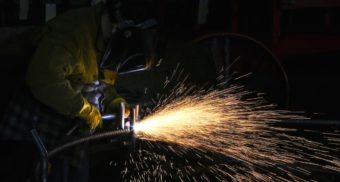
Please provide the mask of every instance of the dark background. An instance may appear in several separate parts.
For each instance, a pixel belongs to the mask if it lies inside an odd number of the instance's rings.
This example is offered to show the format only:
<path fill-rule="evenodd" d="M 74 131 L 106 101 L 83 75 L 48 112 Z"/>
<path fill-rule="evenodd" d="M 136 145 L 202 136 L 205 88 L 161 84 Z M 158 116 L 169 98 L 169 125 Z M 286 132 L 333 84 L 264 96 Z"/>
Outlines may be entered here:
<path fill-rule="evenodd" d="M 157 7 L 158 17 L 169 41 L 179 45 L 181 41 L 187 41 L 199 36 L 214 32 L 231 32 L 246 35 L 259 41 L 272 51 L 283 66 L 289 79 L 290 97 L 287 109 L 305 112 L 315 118 L 330 119 L 340 119 L 339 105 L 340 97 L 338 62 L 340 58 L 340 2 L 335 0 L 316 0 L 312 1 L 304 0 L 262 0 L 258 1 L 238 0 L 209 0 L 209 12 L 206 23 L 201 25 L 197 24 L 198 0 L 167 0 L 165 1 L 157 1 Z M 25 46 L 25 32 L 44 23 L 44 9 L 45 3 L 56 3 L 58 15 L 68 10 L 85 6 L 89 6 L 91 2 L 87 0 L 53 0 L 49 1 L 35 0 L 29 0 L 29 12 L 26 20 L 19 20 L 18 16 L 20 8 L 18 0 L 0 0 L 0 55 L 1 65 L 0 69 L 4 95 L 2 109 L 6 108 L 6 104 L 10 95 L 18 84 L 23 75 L 28 58 L 27 54 L 28 50 Z"/>
<path fill-rule="evenodd" d="M 178 61 L 181 61 L 186 70 L 194 75 L 192 81 L 200 84 L 208 80 L 213 80 L 216 76 L 212 68 L 216 67 L 213 62 L 199 61 L 202 52 L 192 49 L 186 50 L 192 40 L 203 35 L 218 32 L 227 32 L 247 36 L 258 41 L 267 48 L 283 67 L 289 79 L 290 97 L 281 108 L 303 112 L 317 121 L 334 120 L 339 124 L 340 118 L 339 106 L 340 100 L 340 75 L 338 63 L 340 59 L 340 0 L 334 0 L 209 0 L 209 12 L 206 23 L 197 25 L 198 0 L 157 0 L 156 9 L 161 26 L 168 41 L 164 62 L 158 70 L 140 74 L 119 77 L 117 87 L 119 91 L 133 91 L 138 98 L 147 87 L 149 92 L 148 98 L 153 98 L 162 91 L 164 78 L 171 74 Z M 29 46 L 27 38 L 31 30 L 40 26 L 45 22 L 45 3 L 55 3 L 57 8 L 57 15 L 71 9 L 89 6 L 92 1 L 86 0 L 29 0 L 29 10 L 27 19 L 19 20 L 20 0 L 0 0 L 0 58 L 1 64 L 0 68 L 1 90 L 1 115 L 6 109 L 7 105 L 13 94 L 23 82 L 27 63 L 32 51 Z M 245 56 L 249 53 L 250 58 L 243 63 L 256 64 L 259 62 L 252 62 L 251 56 L 258 55 L 256 61 L 269 60 L 258 48 L 241 41 L 235 41 L 235 48 Z M 262 75 L 272 82 L 264 86 L 257 82 L 259 77 L 253 79 L 252 87 L 259 89 L 276 85 L 281 85 L 282 80 L 277 80 L 277 74 L 274 70 L 270 70 L 272 62 L 263 61 L 266 72 Z M 295 134 L 320 141 L 324 138 L 320 135 L 309 134 L 307 129 L 304 133 L 304 125 L 301 129 L 297 128 Z M 112 174 L 112 168 L 96 168 L 97 175 L 102 173 L 116 175 L 121 174 Z M 337 181 L 338 174 L 331 179 L 329 173 L 323 173 L 321 181 Z M 96 157 L 99 164 L 101 159 L 106 162 L 109 156 L 114 156 L 111 152 L 106 155 L 100 153 Z M 323 125 L 322 129 L 317 125 L 311 127 L 321 132 L 335 129 L 331 126 Z M 271 94 L 285 99 L 284 90 L 280 91 L 274 90 Z M 241 64 L 241 68 L 246 68 L 249 64 Z"/>

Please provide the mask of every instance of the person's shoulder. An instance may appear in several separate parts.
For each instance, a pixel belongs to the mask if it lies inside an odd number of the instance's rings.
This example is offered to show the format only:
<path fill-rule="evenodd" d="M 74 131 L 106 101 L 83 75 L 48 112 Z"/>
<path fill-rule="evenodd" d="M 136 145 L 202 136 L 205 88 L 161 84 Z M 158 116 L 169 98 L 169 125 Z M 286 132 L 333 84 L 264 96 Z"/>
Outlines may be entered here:
<path fill-rule="evenodd" d="M 98 7 L 96 6 L 90 6 L 88 7 L 84 7 L 68 10 L 68 11 L 61 14 L 56 17 L 48 22 L 47 25 L 53 29 L 58 29 L 56 30 L 63 29 L 74 29 L 74 28 L 78 29 L 82 27 L 93 26 L 93 24 L 97 21 L 98 11 L 97 12 Z"/>
<path fill-rule="evenodd" d="M 62 14 L 61 14 L 56 18 L 60 17 L 58 18 L 71 18 L 75 19 L 80 17 L 89 16 L 96 12 L 95 11 L 96 7 L 90 6 L 88 7 L 83 7 L 79 8 L 71 9 L 67 11 Z"/>
<path fill-rule="evenodd" d="M 77 14 L 81 14 L 81 15 L 85 14 L 94 13 L 99 13 L 101 12 L 103 8 L 103 4 L 101 3 L 100 3 L 93 5 L 91 7 L 91 5 L 83 7 L 82 7 L 71 9 L 65 12 L 63 15 Z"/>

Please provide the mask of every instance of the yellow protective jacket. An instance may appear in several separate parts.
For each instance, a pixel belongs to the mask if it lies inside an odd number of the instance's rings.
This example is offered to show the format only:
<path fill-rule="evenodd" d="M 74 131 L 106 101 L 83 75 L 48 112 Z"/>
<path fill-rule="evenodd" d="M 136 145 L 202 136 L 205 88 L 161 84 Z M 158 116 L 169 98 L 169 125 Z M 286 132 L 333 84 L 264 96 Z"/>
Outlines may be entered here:
<path fill-rule="evenodd" d="M 103 8 L 101 4 L 92 7 L 88 7 L 67 12 L 53 19 L 42 28 L 40 41 L 32 58 L 28 67 L 26 81 L 32 93 L 35 98 L 56 111 L 61 114 L 73 117 L 79 112 L 83 104 L 83 97 L 81 94 L 81 86 L 85 84 L 89 84 L 99 79 L 100 74 L 104 75 L 105 82 L 111 84 L 108 91 L 113 96 L 117 95 L 113 86 L 117 73 L 106 71 L 102 74 L 98 68 L 98 64 L 102 57 L 105 48 L 105 44 L 102 37 L 101 24 L 101 15 Z"/>

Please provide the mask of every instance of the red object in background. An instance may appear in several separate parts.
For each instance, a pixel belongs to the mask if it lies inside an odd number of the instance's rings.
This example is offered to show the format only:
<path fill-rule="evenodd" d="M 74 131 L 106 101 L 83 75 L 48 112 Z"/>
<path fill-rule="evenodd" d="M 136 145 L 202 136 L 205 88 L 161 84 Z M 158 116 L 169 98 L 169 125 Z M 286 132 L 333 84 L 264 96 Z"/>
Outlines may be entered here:
<path fill-rule="evenodd" d="M 294 13 L 308 9 L 321 9 L 325 12 L 324 15 L 324 22 L 323 26 L 327 27 L 331 25 L 331 19 L 328 10 L 334 8 L 340 8 L 340 1 L 338 0 L 274 0 L 273 2 L 272 17 L 273 15 L 272 32 L 272 45 L 271 47 L 274 53 L 282 60 L 290 56 L 311 54 L 314 53 L 319 53 L 331 51 L 340 50 L 340 35 L 332 35 L 325 33 L 315 33 L 309 34 L 305 33 L 293 34 L 282 35 L 282 23 L 281 19 L 283 13 Z M 285 26 L 289 26 L 289 24 Z"/>
<path fill-rule="evenodd" d="M 272 45 L 272 51 L 282 60 L 287 57 L 294 55 L 303 55 L 315 53 L 320 53 L 324 52 L 340 50 L 340 36 L 324 35 L 292 35 L 278 39 L 276 43 Z"/>

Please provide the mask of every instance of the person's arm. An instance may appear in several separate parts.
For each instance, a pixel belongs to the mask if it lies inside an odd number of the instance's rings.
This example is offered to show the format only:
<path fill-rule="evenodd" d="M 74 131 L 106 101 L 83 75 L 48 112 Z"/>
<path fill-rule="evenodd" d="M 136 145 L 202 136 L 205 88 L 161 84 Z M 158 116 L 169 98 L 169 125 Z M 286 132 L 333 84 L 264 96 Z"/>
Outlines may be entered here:
<path fill-rule="evenodd" d="M 52 43 L 51 41 L 45 40 L 38 47 L 34 56 L 33 56 L 27 71 L 27 83 L 34 97 L 41 102 L 53 109 L 60 114 L 72 117 L 79 117 L 87 122 L 91 129 L 100 125 L 101 121 L 101 116 L 99 111 L 84 98 L 79 91 L 72 88 L 71 84 L 67 77 L 74 73 L 74 69 L 82 69 L 82 66 L 72 53 L 63 47 Z M 79 84 L 82 84 L 81 80 L 79 80 Z"/>
<path fill-rule="evenodd" d="M 73 89 L 67 77 L 72 74 L 74 69 L 78 65 L 75 59 L 71 53 L 63 47 L 52 44 L 51 42 L 45 41 L 40 44 L 31 60 L 29 67 L 28 67 L 26 80 L 30 90 L 36 99 L 40 101 L 44 104 L 50 107 L 59 113 L 65 115 L 70 116 L 74 116 L 81 110 L 83 103 L 83 98 L 80 92 Z"/>

